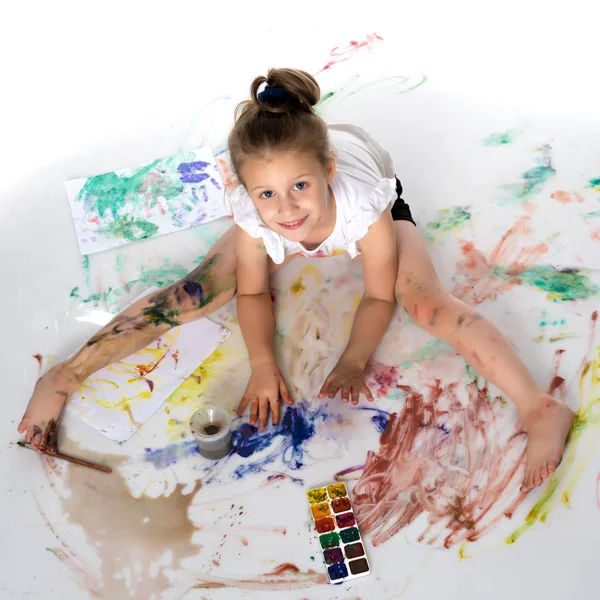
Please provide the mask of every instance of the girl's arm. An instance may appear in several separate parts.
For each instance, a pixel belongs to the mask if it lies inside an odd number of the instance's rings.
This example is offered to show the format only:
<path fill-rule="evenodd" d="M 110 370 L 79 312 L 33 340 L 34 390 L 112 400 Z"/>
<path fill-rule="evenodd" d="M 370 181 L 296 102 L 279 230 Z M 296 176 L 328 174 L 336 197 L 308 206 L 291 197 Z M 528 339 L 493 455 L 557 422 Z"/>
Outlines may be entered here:
<path fill-rule="evenodd" d="M 396 305 L 394 292 L 397 273 L 397 258 L 395 236 L 391 212 L 388 208 L 382 215 L 379 220 L 372 225 L 360 243 L 363 265 L 365 290 L 355 316 L 349 342 L 337 365 L 326 381 L 320 393 L 320 397 L 335 395 L 341 387 L 342 393 L 342 400 L 346 402 L 352 397 L 353 403 L 358 403 L 359 394 L 363 394 L 372 401 L 372 395 L 364 382 L 363 371 L 373 351 L 382 338 L 392 318 Z"/>
<path fill-rule="evenodd" d="M 236 269 L 237 285 L 237 305 L 238 317 L 243 337 L 248 352 L 251 368 L 269 362 L 275 363 L 273 349 L 274 319 L 268 281 L 269 273 L 269 257 L 264 247 L 260 241 L 250 236 L 241 228 L 237 227 L 236 236 L 236 243 L 237 265 Z"/>
<path fill-rule="evenodd" d="M 352 361 L 364 369 L 376 346 L 380 342 L 392 319 L 396 304 L 394 291 L 397 273 L 397 258 L 394 228 L 390 210 L 386 210 L 379 219 L 370 228 L 360 243 L 364 275 L 364 293 L 355 316 L 349 342 L 342 356 L 343 360 Z"/>
<path fill-rule="evenodd" d="M 268 280 L 269 276 L 269 259 L 265 249 L 259 240 L 251 237 L 238 226 L 236 233 L 237 277 L 237 309 L 240 326 L 247 349 L 252 373 L 245 393 L 237 410 L 240 415 L 250 403 L 250 423 L 255 424 L 258 416 L 260 430 L 265 429 L 270 405 L 273 424 L 278 424 L 280 415 L 279 400 L 280 394 L 289 405 L 293 403 L 284 380 L 276 363 L 273 350 L 273 341 L 275 325 Z"/>

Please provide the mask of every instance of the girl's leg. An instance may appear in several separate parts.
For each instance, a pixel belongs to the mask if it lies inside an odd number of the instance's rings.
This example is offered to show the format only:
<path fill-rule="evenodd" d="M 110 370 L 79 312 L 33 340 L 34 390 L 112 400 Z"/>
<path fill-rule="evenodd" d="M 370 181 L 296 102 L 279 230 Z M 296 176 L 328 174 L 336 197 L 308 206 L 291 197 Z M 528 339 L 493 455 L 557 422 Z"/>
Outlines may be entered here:
<path fill-rule="evenodd" d="M 44 449 L 47 440 L 43 438 L 43 432 L 48 430 L 51 422 L 58 422 L 66 401 L 85 379 L 98 370 L 145 347 L 173 327 L 206 316 L 225 305 L 234 295 L 236 286 L 235 273 L 234 227 L 231 227 L 218 241 L 199 266 L 182 279 L 167 287 L 146 296 L 127 308 L 99 331 L 74 355 L 62 363 L 54 367 L 38 380 L 18 430 L 25 434 L 25 439 Z"/>
<path fill-rule="evenodd" d="M 573 413 L 566 405 L 541 390 L 513 348 L 495 326 L 444 288 L 438 278 L 422 238 L 412 223 L 405 221 L 395 222 L 399 266 L 396 287 L 396 298 L 414 322 L 432 335 L 454 346 L 474 369 L 497 386 L 515 402 L 521 419 L 527 428 L 528 434 L 527 459 L 522 491 L 526 492 L 538 485 L 558 467 L 562 458 L 566 437 L 573 421 Z"/>
<path fill-rule="evenodd" d="M 74 355 L 62 363 L 54 367 L 38 380 L 18 431 L 26 434 L 24 438 L 43 450 L 49 436 L 42 435 L 51 431 L 50 424 L 58 422 L 66 401 L 87 377 L 104 367 L 121 359 L 145 347 L 173 327 L 204 317 L 221 308 L 234 297 L 236 288 L 236 261 L 234 241 L 235 226 L 229 229 L 210 250 L 201 264 L 182 279 L 141 299 L 123 311 L 97 333 Z M 275 265 L 270 262 L 270 275 L 284 265 Z M 292 256 L 286 258 L 285 264 L 291 260 Z"/>

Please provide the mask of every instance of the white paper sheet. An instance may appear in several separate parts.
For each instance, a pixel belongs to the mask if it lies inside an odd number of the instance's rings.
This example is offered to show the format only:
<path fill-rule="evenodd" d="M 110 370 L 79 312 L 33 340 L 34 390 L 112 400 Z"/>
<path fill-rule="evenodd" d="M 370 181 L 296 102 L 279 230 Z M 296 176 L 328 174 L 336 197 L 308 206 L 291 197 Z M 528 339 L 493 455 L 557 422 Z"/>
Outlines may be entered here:
<path fill-rule="evenodd" d="M 199 149 L 180 153 L 136 166 L 95 176 L 73 180 L 66 182 L 66 189 L 81 253 L 85 255 L 105 250 L 132 242 L 193 227 L 220 218 L 229 214 L 223 202 L 223 185 L 214 156 L 208 146 Z"/>
<path fill-rule="evenodd" d="M 97 372 L 87 379 L 71 398 L 65 409 L 80 416 L 85 422 L 111 439 L 120 443 L 126 442 L 163 403 L 214 351 L 230 334 L 228 330 L 207 319 L 200 320 L 174 328 L 145 348 L 132 355 Z"/>

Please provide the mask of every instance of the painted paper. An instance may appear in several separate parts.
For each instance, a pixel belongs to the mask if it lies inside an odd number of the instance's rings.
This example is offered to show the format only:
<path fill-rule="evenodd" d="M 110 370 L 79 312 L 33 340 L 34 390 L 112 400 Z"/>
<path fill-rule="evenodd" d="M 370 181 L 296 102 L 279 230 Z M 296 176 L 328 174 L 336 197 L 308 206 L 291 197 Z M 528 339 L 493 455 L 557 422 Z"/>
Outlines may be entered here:
<path fill-rule="evenodd" d="M 66 188 L 80 250 L 83 255 L 99 252 L 131 242 L 190 228 L 220 218 L 229 214 L 223 202 L 223 185 L 214 156 L 208 146 L 199 149 L 180 153 L 133 167 L 90 177 L 67 181 Z"/>
<path fill-rule="evenodd" d="M 202 319 L 172 329 L 143 349 L 124 359 L 100 370 L 87 379 L 72 397 L 67 405 L 67 410 L 78 414 L 85 422 L 111 439 L 120 443 L 127 441 L 163 403 L 217 348 L 231 334 L 228 330 L 207 319 Z"/>

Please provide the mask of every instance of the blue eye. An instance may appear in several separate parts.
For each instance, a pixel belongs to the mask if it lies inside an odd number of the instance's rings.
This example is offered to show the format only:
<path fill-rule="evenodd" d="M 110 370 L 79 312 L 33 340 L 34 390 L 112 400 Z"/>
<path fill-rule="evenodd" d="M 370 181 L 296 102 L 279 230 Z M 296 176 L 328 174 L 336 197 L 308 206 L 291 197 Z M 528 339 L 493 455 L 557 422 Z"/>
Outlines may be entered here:
<path fill-rule="evenodd" d="M 261 197 L 264 198 L 268 199 L 272 198 L 274 194 L 271 190 L 267 190 L 261 194 Z"/>
<path fill-rule="evenodd" d="M 299 191 L 305 189 L 306 185 L 306 183 L 304 182 L 299 182 L 294 185 L 294 189 L 297 191 Z"/>

